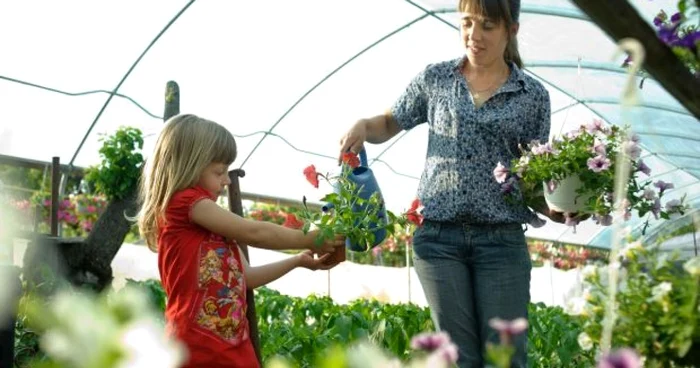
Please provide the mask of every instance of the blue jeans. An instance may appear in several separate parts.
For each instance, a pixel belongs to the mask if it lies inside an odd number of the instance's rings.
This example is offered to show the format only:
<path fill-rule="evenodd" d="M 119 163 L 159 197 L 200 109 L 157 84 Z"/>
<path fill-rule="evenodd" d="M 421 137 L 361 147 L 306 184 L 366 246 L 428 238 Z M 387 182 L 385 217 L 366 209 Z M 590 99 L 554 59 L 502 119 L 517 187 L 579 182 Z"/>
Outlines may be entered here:
<path fill-rule="evenodd" d="M 522 226 L 518 224 L 481 226 L 427 221 L 414 232 L 414 265 L 431 310 L 432 318 L 438 330 L 447 332 L 458 348 L 459 354 L 458 367 L 483 367 L 486 363 L 483 358 L 487 342 L 499 343 L 499 334 L 489 327 L 488 320 L 497 317 L 508 321 L 522 316 L 527 318 L 527 309 L 530 299 L 531 262 Z M 512 367 L 527 367 L 527 331 L 513 339 L 516 350 Z"/>

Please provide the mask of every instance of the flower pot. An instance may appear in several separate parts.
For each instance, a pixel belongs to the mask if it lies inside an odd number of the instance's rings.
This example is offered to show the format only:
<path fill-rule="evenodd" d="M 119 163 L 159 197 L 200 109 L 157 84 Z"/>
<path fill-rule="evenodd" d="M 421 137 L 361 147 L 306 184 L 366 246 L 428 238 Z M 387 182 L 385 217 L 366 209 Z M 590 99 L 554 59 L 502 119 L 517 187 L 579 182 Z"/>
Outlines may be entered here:
<path fill-rule="evenodd" d="M 577 175 L 567 177 L 559 182 L 556 188 L 550 193 L 547 187 L 547 183 L 543 183 L 544 192 L 544 196 L 548 206 L 552 210 L 563 213 L 576 213 L 581 211 L 585 208 L 585 204 L 592 195 L 581 195 L 576 192 L 583 184 Z"/>
<path fill-rule="evenodd" d="M 331 255 L 328 260 L 328 263 L 333 264 L 342 262 L 346 260 L 346 248 L 344 247 L 336 247 L 334 252 Z"/>

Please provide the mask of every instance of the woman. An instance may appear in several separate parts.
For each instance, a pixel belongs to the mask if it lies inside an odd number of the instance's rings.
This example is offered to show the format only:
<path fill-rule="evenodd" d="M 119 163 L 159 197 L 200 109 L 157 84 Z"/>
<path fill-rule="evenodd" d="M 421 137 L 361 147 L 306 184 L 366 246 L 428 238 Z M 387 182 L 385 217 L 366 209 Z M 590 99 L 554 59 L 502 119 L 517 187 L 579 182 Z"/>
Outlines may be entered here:
<path fill-rule="evenodd" d="M 361 150 L 364 142 L 378 144 L 387 141 L 399 132 L 425 122 L 430 125 L 427 158 L 418 189 L 418 196 L 424 206 L 424 224 L 414 234 L 415 267 L 430 306 L 436 326 L 449 334 L 459 346 L 459 367 L 483 367 L 484 352 L 487 341 L 498 342 L 498 334 L 489 327 L 489 320 L 496 317 L 509 320 L 527 316 L 531 266 L 522 223 L 535 223 L 538 218 L 526 205 L 506 202 L 492 173 L 498 162 L 506 163 L 520 155 L 518 145 L 524 145 L 535 139 L 547 141 L 550 128 L 550 104 L 548 92 L 539 82 L 523 73 L 516 38 L 518 29 L 519 0 L 461 0 L 458 7 L 461 17 L 461 34 L 467 54 L 458 59 L 429 65 L 412 80 L 407 88 L 387 113 L 358 121 L 341 140 L 341 152 Z M 521 333 L 515 340 L 514 366 L 525 367 L 527 363 L 526 345 L 527 333 Z M 561 214 L 551 212 L 545 207 L 536 209 L 557 222 L 564 222 Z"/>

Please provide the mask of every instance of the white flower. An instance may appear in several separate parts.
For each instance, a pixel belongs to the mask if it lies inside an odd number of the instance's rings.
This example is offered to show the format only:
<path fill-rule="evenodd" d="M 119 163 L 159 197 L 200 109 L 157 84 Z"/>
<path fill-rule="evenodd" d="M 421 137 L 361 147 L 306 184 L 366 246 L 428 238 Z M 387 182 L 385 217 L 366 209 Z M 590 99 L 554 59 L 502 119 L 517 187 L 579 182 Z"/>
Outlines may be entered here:
<path fill-rule="evenodd" d="M 143 319 L 127 326 L 121 335 L 120 339 L 120 344 L 125 354 L 124 358 L 119 363 L 118 368 L 145 368 L 149 367 L 178 368 L 184 361 L 186 352 L 183 346 L 178 342 L 167 337 L 162 328 L 155 321 L 148 319 Z"/>
<path fill-rule="evenodd" d="M 572 315 L 581 315 L 585 312 L 585 308 L 587 303 L 585 298 L 581 296 L 576 296 L 568 299 L 565 303 L 564 309 L 567 314 Z"/>
<path fill-rule="evenodd" d="M 76 368 L 83 368 L 100 366 L 104 353 L 110 351 L 113 344 L 113 335 L 117 328 L 116 321 L 101 308 L 96 305 L 87 294 L 64 292 L 55 297 L 50 306 L 49 317 L 58 319 L 50 325 L 45 334 L 41 337 L 40 344 L 43 350 L 49 355 L 63 361 Z M 71 342 L 68 346 L 65 341 Z"/>
<path fill-rule="evenodd" d="M 652 300 L 659 301 L 669 293 L 672 291 L 672 284 L 669 282 L 664 281 L 657 285 L 652 288 Z"/>
<path fill-rule="evenodd" d="M 637 251 L 638 250 L 643 249 L 643 245 L 642 245 L 641 241 L 637 241 L 629 243 L 621 250 L 622 255 L 626 258 L 628 258 L 632 257 L 633 253 Z"/>
<path fill-rule="evenodd" d="M 690 259 L 684 263 L 683 268 L 690 274 L 694 276 L 700 276 L 700 256 L 696 256 L 696 257 Z"/>
<path fill-rule="evenodd" d="M 584 332 L 581 332 L 578 336 L 578 340 L 577 338 L 578 343 L 582 350 L 587 351 L 593 348 L 593 342 L 589 335 Z"/>
<path fill-rule="evenodd" d="M 587 279 L 596 275 L 597 273 L 597 267 L 594 265 L 589 264 L 584 267 L 583 268 L 581 272 L 582 275 L 584 279 Z"/>

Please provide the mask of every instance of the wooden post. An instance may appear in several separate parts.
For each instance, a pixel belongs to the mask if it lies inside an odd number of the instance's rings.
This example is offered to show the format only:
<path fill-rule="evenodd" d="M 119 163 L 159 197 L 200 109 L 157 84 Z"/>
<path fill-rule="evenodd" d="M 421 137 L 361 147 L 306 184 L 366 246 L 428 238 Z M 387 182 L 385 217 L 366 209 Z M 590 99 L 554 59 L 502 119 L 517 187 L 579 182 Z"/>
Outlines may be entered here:
<path fill-rule="evenodd" d="M 239 178 L 245 177 L 245 172 L 241 169 L 235 169 L 228 172 L 231 183 L 228 188 L 229 210 L 240 216 L 243 216 L 242 202 Z M 254 348 L 258 361 L 262 364 L 261 350 L 257 322 L 257 317 L 255 307 L 254 294 L 252 290 L 247 290 L 247 317 L 250 329 L 250 338 Z M 239 244 L 240 247 L 245 257 L 250 264 L 250 259 L 247 244 Z"/>
<path fill-rule="evenodd" d="M 52 167 L 51 196 L 51 213 L 50 217 L 51 231 L 51 237 L 58 237 L 58 229 L 59 223 L 58 219 L 59 199 L 59 193 L 61 174 L 60 161 L 60 157 L 52 157 Z"/>
<path fill-rule="evenodd" d="M 178 115 L 180 112 L 180 96 L 179 85 L 174 81 L 168 81 L 166 84 L 165 100 L 165 104 L 163 120 L 166 121 L 172 117 Z"/>

